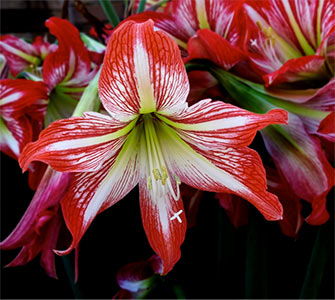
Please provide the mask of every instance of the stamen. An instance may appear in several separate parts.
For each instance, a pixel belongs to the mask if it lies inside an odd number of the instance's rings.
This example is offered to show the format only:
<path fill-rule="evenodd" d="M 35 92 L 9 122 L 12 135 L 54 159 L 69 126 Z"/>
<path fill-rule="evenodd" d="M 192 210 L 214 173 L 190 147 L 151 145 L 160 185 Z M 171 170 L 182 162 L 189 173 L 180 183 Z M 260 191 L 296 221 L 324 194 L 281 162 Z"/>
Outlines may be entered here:
<path fill-rule="evenodd" d="M 180 179 L 175 173 L 174 176 L 174 177 L 178 185 L 182 184 L 181 183 L 181 180 Z"/>
<path fill-rule="evenodd" d="M 158 199 L 163 197 L 169 192 L 176 202 L 180 197 L 180 192 L 179 188 L 180 180 L 178 177 L 175 177 L 177 183 L 177 187 L 175 191 L 170 180 L 168 169 L 167 169 L 163 153 L 157 136 L 156 129 L 154 123 L 153 117 L 148 114 L 143 116 L 146 146 L 149 166 L 148 167 L 155 181 L 152 181 L 151 176 L 148 176 L 147 183 L 148 190 L 152 190 L 152 194 L 154 199 Z"/>
<path fill-rule="evenodd" d="M 156 168 L 152 170 L 152 172 L 156 181 L 161 180 L 162 178 L 161 174 L 159 170 L 159 169 Z"/>
<path fill-rule="evenodd" d="M 147 186 L 148 190 L 152 190 L 152 181 L 151 176 L 148 176 L 147 181 Z"/>

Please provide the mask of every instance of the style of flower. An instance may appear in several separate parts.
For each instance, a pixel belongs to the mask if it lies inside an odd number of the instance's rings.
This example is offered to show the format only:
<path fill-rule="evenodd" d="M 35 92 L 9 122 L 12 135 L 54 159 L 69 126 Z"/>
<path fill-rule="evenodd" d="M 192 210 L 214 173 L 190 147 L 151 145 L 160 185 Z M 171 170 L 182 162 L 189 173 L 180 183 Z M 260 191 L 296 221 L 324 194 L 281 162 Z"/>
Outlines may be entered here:
<path fill-rule="evenodd" d="M 91 112 L 85 113 L 81 116 L 55 121 L 41 133 L 39 140 L 26 146 L 20 158 L 20 164 L 24 171 L 34 159 L 47 163 L 54 169 L 61 172 L 75 172 L 73 181 L 61 204 L 65 222 L 73 237 L 72 243 L 68 249 L 56 253 L 66 254 L 76 247 L 84 233 L 97 215 L 120 200 L 139 183 L 140 205 L 144 228 L 150 245 L 163 261 L 162 274 L 169 272 L 180 257 L 180 248 L 185 236 L 186 222 L 183 204 L 179 190 L 180 181 L 200 190 L 237 194 L 249 201 L 269 220 L 282 219 L 282 208 L 277 197 L 267 192 L 265 174 L 260 158 L 257 153 L 247 147 L 258 130 L 270 124 L 286 122 L 286 111 L 274 110 L 260 116 L 219 101 L 203 100 L 188 108 L 186 101 L 189 85 L 177 44 L 164 32 L 154 30 L 153 22 L 137 23 L 131 21 L 125 23 L 115 30 L 108 44 L 99 82 L 99 96 L 109 116 Z"/>

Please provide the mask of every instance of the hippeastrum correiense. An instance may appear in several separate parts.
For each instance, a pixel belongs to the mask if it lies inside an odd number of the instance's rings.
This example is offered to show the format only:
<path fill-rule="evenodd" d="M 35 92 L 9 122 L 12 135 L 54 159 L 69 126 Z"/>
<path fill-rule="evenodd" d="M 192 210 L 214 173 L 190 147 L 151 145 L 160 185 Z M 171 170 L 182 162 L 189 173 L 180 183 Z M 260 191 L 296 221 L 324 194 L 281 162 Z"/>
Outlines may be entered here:
<path fill-rule="evenodd" d="M 109 115 L 89 112 L 82 116 L 56 121 L 41 133 L 39 140 L 26 146 L 19 160 L 24 171 L 33 160 L 43 161 L 59 172 L 76 172 L 68 192 L 62 202 L 62 210 L 66 224 L 73 237 L 71 247 L 57 254 L 67 254 L 76 246 L 96 215 L 119 201 L 139 183 L 140 205 L 144 228 L 151 247 L 160 257 L 163 263 L 162 274 L 169 272 L 180 257 L 180 246 L 185 238 L 186 222 L 183 204 L 179 190 L 180 182 L 202 190 L 237 194 L 250 202 L 269 220 L 282 219 L 282 207 L 276 196 L 266 191 L 265 172 L 258 154 L 247 147 L 258 130 L 270 124 L 287 122 L 287 113 L 282 110 L 273 110 L 263 115 L 252 113 L 220 101 L 203 100 L 188 108 L 186 100 L 189 90 L 187 75 L 177 45 L 166 33 L 154 30 L 153 22 L 137 23 L 131 21 L 123 24 L 114 32 L 108 44 L 99 82 L 99 94 L 102 102 Z"/>

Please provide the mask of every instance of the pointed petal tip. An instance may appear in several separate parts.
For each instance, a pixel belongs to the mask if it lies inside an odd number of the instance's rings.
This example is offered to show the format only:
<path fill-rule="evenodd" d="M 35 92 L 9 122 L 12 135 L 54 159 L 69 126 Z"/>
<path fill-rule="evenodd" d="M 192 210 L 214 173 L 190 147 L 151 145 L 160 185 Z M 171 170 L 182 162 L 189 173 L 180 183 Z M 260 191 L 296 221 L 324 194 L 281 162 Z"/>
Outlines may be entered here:
<path fill-rule="evenodd" d="M 61 256 L 63 256 L 69 254 L 74 248 L 72 243 L 69 248 L 64 250 L 59 250 L 53 249 L 53 251 L 56 255 Z"/>

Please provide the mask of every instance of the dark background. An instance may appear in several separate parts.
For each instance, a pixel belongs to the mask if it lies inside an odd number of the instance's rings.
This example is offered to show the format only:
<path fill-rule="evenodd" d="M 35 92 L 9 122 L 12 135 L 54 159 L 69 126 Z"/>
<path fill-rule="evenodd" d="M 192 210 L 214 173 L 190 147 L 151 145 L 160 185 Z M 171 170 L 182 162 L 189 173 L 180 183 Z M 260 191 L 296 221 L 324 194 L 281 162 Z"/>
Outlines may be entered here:
<path fill-rule="evenodd" d="M 196 226 L 187 231 L 185 242 L 182 246 L 182 257 L 173 270 L 166 276 L 159 279 L 157 287 L 149 294 L 149 298 L 175 298 L 179 295 L 190 298 L 298 298 L 302 287 L 317 235 L 322 237 L 316 264 L 321 264 L 325 259 L 325 269 L 315 275 L 315 280 L 321 279 L 317 294 L 318 298 L 334 299 L 334 217 L 323 226 L 310 226 L 304 223 L 297 239 L 286 237 L 281 233 L 278 223 L 265 221 L 257 210 L 249 206 L 249 224 L 238 229 L 234 229 L 225 213 L 211 193 L 206 193 L 201 201 Z M 146 239 L 141 222 L 137 187 L 124 199 L 97 217 L 81 241 L 79 260 L 79 282 L 74 287 L 64 267 L 64 260 L 56 256 L 56 266 L 59 279 L 57 280 L 48 277 L 40 266 L 38 257 L 25 266 L 12 268 L 2 268 L 1 273 L 1 298 L 111 298 L 119 289 L 116 280 L 116 273 L 120 267 L 128 263 L 149 258 L 153 253 Z M 1 154 L 1 241 L 11 232 L 22 216 L 33 194 L 26 185 L 27 175 L 21 175 L 21 171 L 16 161 Z M 20 250 L 1 251 L 1 266 L 7 265 Z M 333 200 L 329 199 L 329 209 L 332 217 L 334 215 Z M 73 253 L 66 259 L 68 264 L 73 261 Z"/>
<path fill-rule="evenodd" d="M 317 237 L 319 246 L 314 263 L 325 267 L 313 275 L 315 279 L 313 283 L 320 281 L 316 294 L 311 290 L 307 296 L 312 297 L 334 299 L 334 194 L 332 190 L 327 203 L 331 218 L 324 226 L 310 226 L 304 222 L 297 239 L 287 237 L 282 234 L 277 222 L 267 222 L 256 209 L 249 205 L 249 224 L 238 229 L 234 229 L 224 211 L 211 193 L 205 193 L 201 202 L 196 226 L 187 231 L 185 242 L 182 246 L 182 257 L 175 267 L 168 275 L 158 279 L 156 288 L 147 296 L 151 298 L 298 298 L 303 285 Z M 153 253 L 147 241 L 141 222 L 138 198 L 138 190 L 134 189 L 127 197 L 97 217 L 81 241 L 79 260 L 79 280 L 77 285 L 73 285 L 73 275 L 66 271 L 65 265 L 72 267 L 73 253 L 64 259 L 56 256 L 57 280 L 49 278 L 39 264 L 39 256 L 23 267 L 1 268 L 1 298 L 112 298 L 119 289 L 116 280 L 116 274 L 119 268 L 125 264 L 149 258 Z M 1 1 L 1 34 L 12 33 L 18 36 L 31 38 L 46 31 L 43 24 L 46 19 L 54 15 L 61 16 L 62 0 L 57 1 Z M 27 184 L 27 174 L 22 174 L 17 162 L 1 153 L 1 240 L 7 237 L 19 221 L 33 196 Z M 81 30 L 88 31 L 90 27 L 82 16 L 74 8 L 70 0 L 69 19 Z M 83 1 L 91 12 L 102 20 L 106 20 L 97 1 Z M 1 251 L 1 267 L 7 264 L 18 254 L 18 250 Z M 253 145 L 263 147 L 259 135 Z M 304 216 L 308 215 L 310 208 L 305 202 L 304 207 Z M 120 11 L 122 12 L 120 1 L 116 1 Z"/>

